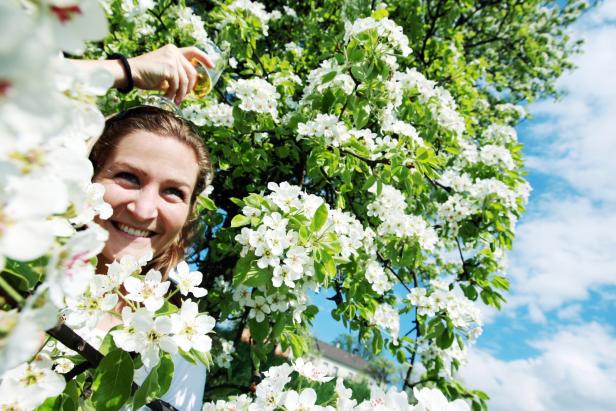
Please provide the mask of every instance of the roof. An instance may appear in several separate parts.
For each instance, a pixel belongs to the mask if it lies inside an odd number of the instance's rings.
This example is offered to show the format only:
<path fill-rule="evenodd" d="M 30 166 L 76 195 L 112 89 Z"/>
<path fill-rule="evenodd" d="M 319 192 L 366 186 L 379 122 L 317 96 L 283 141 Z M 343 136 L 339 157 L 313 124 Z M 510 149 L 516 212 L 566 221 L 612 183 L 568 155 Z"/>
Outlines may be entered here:
<path fill-rule="evenodd" d="M 369 364 L 365 359 L 336 347 L 320 340 L 316 339 L 315 342 L 317 351 L 324 357 L 335 361 L 355 370 L 362 371 L 366 370 L 369 366 Z"/>

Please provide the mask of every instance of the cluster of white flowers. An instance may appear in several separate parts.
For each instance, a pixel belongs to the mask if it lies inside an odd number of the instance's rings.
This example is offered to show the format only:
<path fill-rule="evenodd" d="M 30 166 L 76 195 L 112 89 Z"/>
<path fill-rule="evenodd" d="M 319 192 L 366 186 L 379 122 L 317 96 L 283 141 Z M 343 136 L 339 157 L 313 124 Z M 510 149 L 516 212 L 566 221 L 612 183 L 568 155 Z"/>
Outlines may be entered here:
<path fill-rule="evenodd" d="M 280 94 L 276 91 L 276 87 L 265 80 L 260 78 L 254 78 L 250 79 L 241 79 L 231 82 L 227 88 L 227 91 L 234 94 L 241 102 L 239 106 L 243 111 L 253 111 L 259 113 L 270 113 L 273 119 L 278 119 L 277 104 Z"/>
<path fill-rule="evenodd" d="M 43 354 L 39 354 L 33 362 L 27 363 L 22 363 L 14 368 L 10 369 L 0 376 L 0 409 L 5 410 L 33 410 L 43 403 L 46 398 L 57 396 L 64 390 L 66 384 L 64 378 L 60 375 L 52 370 L 53 363 L 49 357 Z"/>
<path fill-rule="evenodd" d="M 449 284 L 438 280 L 430 280 L 431 290 L 430 294 L 426 288 L 420 287 L 412 288 L 407 298 L 411 304 L 417 307 L 418 315 L 434 316 L 438 312 L 445 312 L 452 322 L 455 327 L 469 332 L 474 329 L 472 335 L 476 337 L 481 333 L 482 321 L 481 314 L 478 308 L 466 297 L 449 289 Z"/>
<path fill-rule="evenodd" d="M 374 233 L 369 229 L 365 230 L 359 221 L 350 214 L 336 209 L 330 209 L 321 197 L 303 192 L 300 187 L 283 182 L 281 184 L 269 183 L 270 194 L 261 198 L 262 202 L 258 207 L 254 204 L 243 206 L 243 214 L 252 219 L 252 228 L 244 227 L 235 238 L 243 247 L 241 255 L 245 257 L 249 253 L 255 256 L 257 268 L 271 272 L 271 283 L 253 290 L 241 286 L 236 289 L 232 298 L 244 307 L 250 307 L 249 316 L 259 322 L 263 321 L 266 315 L 275 312 L 282 312 L 292 309 L 294 322 L 301 322 L 301 315 L 308 305 L 307 290 L 318 290 L 319 285 L 315 281 L 315 257 L 321 253 L 327 253 L 331 264 L 347 261 L 352 257 L 357 257 L 360 250 L 367 255 L 374 255 Z M 301 230 L 310 226 L 310 222 L 319 208 L 327 210 L 326 220 L 317 232 L 300 234 Z M 378 287 L 385 287 L 379 283 Z"/>
<path fill-rule="evenodd" d="M 401 52 L 404 57 L 408 56 L 413 51 L 409 46 L 408 38 L 403 33 L 402 27 L 398 26 L 394 21 L 387 18 L 383 18 L 378 21 L 371 17 L 357 19 L 354 23 L 345 22 L 345 32 L 344 41 L 348 42 L 350 38 L 368 30 L 376 30 L 379 36 L 383 38 Z"/>
<path fill-rule="evenodd" d="M 447 224 L 451 234 L 455 236 L 459 227 L 459 222 L 479 212 L 485 204 L 485 200 L 489 196 L 494 200 L 498 201 L 509 209 L 516 209 L 519 203 L 526 204 L 531 188 L 527 182 L 519 183 L 513 190 L 503 182 L 495 178 L 483 179 L 478 178 L 473 181 L 469 174 L 449 169 L 441 175 L 439 182 L 453 190 L 446 201 L 438 205 L 438 220 Z M 508 213 L 509 219 L 513 222 L 515 218 L 514 214 Z"/>
<path fill-rule="evenodd" d="M 425 144 L 424 140 L 419 135 L 417 131 L 413 125 L 398 119 L 395 114 L 393 105 L 388 105 L 383 110 L 381 114 L 382 118 L 381 123 L 381 131 L 384 133 L 391 133 L 396 135 L 410 138 L 410 140 L 420 146 L 424 146 Z M 397 140 L 392 139 L 392 145 L 397 144 Z"/>
<path fill-rule="evenodd" d="M 188 353 L 192 349 L 205 353 L 211 350 L 211 339 L 207 334 L 212 332 L 215 322 L 213 318 L 205 314 L 199 313 L 197 304 L 190 300 L 184 300 L 179 312 L 168 315 L 160 315 L 156 314 L 166 301 L 166 295 L 170 285 L 170 281 L 162 281 L 162 275 L 159 271 L 151 270 L 144 276 L 138 274 L 151 256 L 150 254 L 138 259 L 128 255 L 108 265 L 108 275 L 90 275 L 91 280 L 78 296 L 71 296 L 66 293 L 66 307 L 63 311 L 66 325 L 76 328 L 77 333 L 97 347 L 100 342 L 93 331 L 101 319 L 108 317 L 115 308 L 121 294 L 126 304 L 121 312 L 122 325 L 111 332 L 116 345 L 123 350 L 140 353 L 144 364 L 150 369 L 158 363 L 160 349 L 173 354 L 179 348 Z M 181 262 L 170 276 L 177 282 L 179 293 L 186 297 L 190 294 L 200 298 L 206 294 L 206 290 L 197 286 L 201 283 L 202 276 L 200 272 L 191 272 L 186 262 Z"/>
<path fill-rule="evenodd" d="M 352 139 L 363 144 L 367 149 L 371 151 L 370 158 L 375 159 L 382 157 L 389 157 L 394 149 L 402 153 L 410 154 L 409 150 L 400 144 L 399 140 L 389 135 L 385 135 L 381 136 L 367 128 L 361 129 L 349 129 L 344 122 L 339 120 L 337 116 L 330 114 L 323 114 L 319 113 L 314 120 L 309 121 L 302 123 L 298 123 L 298 140 L 304 137 L 316 137 L 324 139 L 325 144 L 335 147 L 339 147 L 349 144 Z M 414 128 L 410 125 L 405 125 L 401 122 L 397 122 L 388 129 L 382 131 L 387 131 L 401 135 L 410 136 L 412 140 L 416 141 L 423 145 L 421 138 L 413 136 Z"/>
<path fill-rule="evenodd" d="M 386 84 L 394 109 L 402 104 L 404 93 L 410 91 L 417 93 L 420 101 L 429 105 L 433 116 L 441 127 L 453 131 L 458 138 L 463 134 L 465 127 L 464 118 L 457 112 L 455 101 L 449 92 L 445 89 L 439 86 L 433 81 L 429 80 L 422 74 L 412 67 L 403 72 L 396 72 Z"/>
<path fill-rule="evenodd" d="M 515 168 L 515 163 L 512 157 L 510 152 L 504 147 L 499 145 L 489 144 L 481 147 L 478 154 L 479 161 L 487 165 L 492 166 L 496 166 L 511 170 Z"/>
<path fill-rule="evenodd" d="M 269 27 L 268 23 L 271 19 L 274 20 L 281 17 L 280 12 L 276 11 L 269 13 L 266 11 L 265 6 L 261 3 L 249 0 L 236 0 L 228 6 L 230 10 L 241 10 L 252 14 L 259 20 L 261 24 L 262 33 L 264 36 L 268 36 Z"/>
<path fill-rule="evenodd" d="M 235 351 L 235 347 L 233 342 L 225 339 L 220 339 L 221 349 L 217 356 L 213 359 L 216 365 L 221 368 L 230 368 L 233 359 L 233 355 Z"/>
<path fill-rule="evenodd" d="M 145 366 L 150 369 L 158 364 L 160 351 L 175 353 L 179 349 L 189 353 L 192 349 L 204 353 L 210 352 L 212 343 L 211 339 L 207 334 L 213 331 L 215 320 L 208 315 L 199 313 L 197 303 L 186 299 L 182 304 L 180 311 L 170 315 L 156 316 L 150 311 L 145 308 L 138 308 L 134 310 L 125 306 L 122 311 L 122 327 L 111 331 L 115 344 L 120 348 L 126 351 L 139 353 Z"/>
<path fill-rule="evenodd" d="M 234 123 L 233 114 L 233 107 L 224 103 L 216 103 L 203 106 L 195 104 L 189 105 L 183 108 L 182 111 L 183 116 L 198 126 L 204 126 L 223 127 L 232 128 Z"/>
<path fill-rule="evenodd" d="M 286 82 L 289 83 L 294 83 L 300 85 L 303 83 L 300 77 L 293 73 L 275 72 L 268 77 L 272 82 L 273 85 L 277 86 Z"/>
<path fill-rule="evenodd" d="M 203 21 L 200 16 L 195 15 L 191 7 L 179 6 L 174 6 L 173 11 L 176 16 L 175 23 L 178 28 L 196 40 L 197 44 L 204 44 L 208 43 L 209 39 L 208 33 L 205 30 Z"/>
<path fill-rule="evenodd" d="M 349 213 L 330 208 L 321 197 L 303 192 L 300 187 L 291 185 L 286 182 L 269 184 L 270 194 L 264 197 L 268 204 L 257 208 L 248 205 L 243 208 L 243 215 L 260 218 L 256 228 L 244 227 L 235 239 L 244 246 L 241 255 L 251 252 L 258 258 L 257 262 L 258 268 L 272 267 L 272 285 L 279 288 L 283 283 L 290 288 L 294 288 L 297 281 L 304 277 L 311 277 L 314 273 L 314 254 L 325 243 L 335 243 L 339 245 L 339 251 L 330 256 L 334 259 L 344 260 L 357 255 L 359 249 L 366 249 L 371 246 L 372 236 L 367 236 L 361 223 Z M 311 234 L 306 238 L 302 238 L 299 233 L 301 227 L 294 224 L 289 227 L 290 217 L 300 214 L 310 221 L 322 205 L 327 211 L 327 219 L 319 231 Z"/>
<path fill-rule="evenodd" d="M 288 16 L 295 19 L 298 17 L 296 11 L 292 8 L 285 5 L 283 8 L 284 13 Z"/>
<path fill-rule="evenodd" d="M 338 64 L 335 59 L 329 59 L 321 62 L 320 66 L 312 70 L 308 75 L 306 79 L 306 86 L 303 93 L 302 101 L 304 101 L 311 95 L 316 92 L 321 93 L 330 88 L 340 88 L 345 94 L 350 95 L 353 91 L 355 87 L 355 83 L 351 76 L 345 73 L 344 74 L 345 67 Z M 323 76 L 328 76 L 328 81 L 323 81 Z"/>
<path fill-rule="evenodd" d="M 400 320 L 398 311 L 393 307 L 388 304 L 384 303 L 377 306 L 373 317 L 371 321 L 374 324 L 384 329 L 389 333 L 395 345 L 397 342 L 400 326 Z"/>
<path fill-rule="evenodd" d="M 382 184 L 381 191 L 377 196 L 378 185 L 374 184 L 368 191 L 375 194 L 375 200 L 368 204 L 368 215 L 376 217 L 382 222 L 377 229 L 377 233 L 382 236 L 387 235 L 393 235 L 400 238 L 413 238 L 417 240 L 422 249 L 429 251 L 433 251 L 439 240 L 436 231 L 420 216 L 406 214 L 406 200 L 404 194 L 391 185 Z"/>
<path fill-rule="evenodd" d="M 333 377 L 322 378 L 326 371 L 313 368 L 318 377 L 314 378 L 308 373 L 300 371 L 306 365 L 300 357 L 293 366 L 288 364 L 272 367 L 264 373 L 265 377 L 256 387 L 256 398 L 252 399 L 245 394 L 226 401 L 222 400 L 203 404 L 203 411 L 225 411 L 229 410 L 246 411 L 270 411 L 276 409 L 287 411 L 431 411 L 439 410 L 460 411 L 470 411 L 469 405 L 462 399 L 449 402 L 442 392 L 437 389 L 427 388 L 420 389 L 414 388 L 413 393 L 417 403 L 411 406 L 406 392 L 400 392 L 394 386 L 385 391 L 379 386 L 375 384 L 370 387 L 370 397 L 359 404 L 352 397 L 352 391 L 344 385 L 342 378 L 337 378 L 334 393 L 335 405 L 318 405 L 316 391 L 312 388 L 306 388 L 300 391 L 284 388 L 291 380 L 291 376 L 295 371 L 314 384 L 330 381 Z"/>
<path fill-rule="evenodd" d="M 292 53 L 296 54 L 300 57 L 302 55 L 304 51 L 303 47 L 294 42 L 289 42 L 284 45 L 285 50 Z"/>
<path fill-rule="evenodd" d="M 301 137 L 320 137 L 324 138 L 327 145 L 338 147 L 346 142 L 350 138 L 350 134 L 349 130 L 343 121 L 340 121 L 336 115 L 326 114 L 319 113 L 314 120 L 298 124 L 298 139 Z"/>
<path fill-rule="evenodd" d="M 371 285 L 373 290 L 380 295 L 382 295 L 393 287 L 393 283 L 389 275 L 385 271 L 381 264 L 374 260 L 370 260 L 366 265 L 366 269 L 365 276 L 367 280 Z"/>
<path fill-rule="evenodd" d="M 429 339 L 420 336 L 417 341 L 417 352 L 421 355 L 421 360 L 424 365 L 428 365 L 432 361 L 437 360 L 441 361 L 446 365 L 442 368 L 446 378 L 451 378 L 454 374 L 451 366 L 454 361 L 456 361 L 461 365 L 466 364 L 468 352 L 466 346 L 461 347 L 459 339 L 454 339 L 452 345 L 446 349 L 441 349 Z M 468 339 L 469 344 L 473 342 L 475 337 Z"/>
<path fill-rule="evenodd" d="M 516 120 L 519 118 L 525 118 L 528 114 L 527 110 L 522 106 L 509 103 L 505 103 L 503 104 L 496 104 L 495 109 L 499 112 L 504 113 L 509 116 L 509 120 Z"/>
<path fill-rule="evenodd" d="M 308 282 L 299 287 L 296 287 L 293 294 L 289 294 L 279 291 L 268 294 L 266 287 L 259 287 L 254 292 L 248 287 L 241 285 L 236 288 L 233 293 L 233 300 L 237 302 L 240 306 L 250 308 L 248 317 L 260 323 L 265 320 L 266 315 L 278 312 L 286 312 L 291 309 L 293 313 L 294 322 L 301 323 L 301 315 L 307 306 L 308 299 L 306 291 L 310 288 L 316 288 L 315 284 Z"/>
<path fill-rule="evenodd" d="M 36 407 L 48 396 L 57 395 L 65 383 L 42 363 L 24 364 L 37 352 L 44 330 L 54 327 L 66 296 L 77 296 L 95 273 L 90 258 L 100 251 L 106 239 L 106 232 L 97 229 L 92 221 L 98 215 L 103 219 L 111 216 L 111 208 L 103 202 L 101 185 L 91 183 L 93 168 L 87 158 L 87 140 L 99 136 L 104 126 L 104 117 L 93 103 L 96 97 L 104 94 L 113 82 L 113 76 L 107 71 L 78 72 L 59 54 L 61 50 L 76 54 L 83 53 L 87 40 L 101 40 L 106 34 L 105 13 L 96 0 L 75 0 L 68 6 L 59 2 L 34 4 L 27 11 L 17 2 L 1 2 L 0 7 L 0 36 L 4 39 L 0 57 L 0 191 L 0 269 L 15 261 L 30 261 L 44 256 L 48 262 L 45 280 L 25 301 L 20 311 L 14 310 L 0 314 L 0 380 L 0 408 L 30 409 Z M 76 231 L 72 224 L 84 226 L 83 231 Z"/>
<path fill-rule="evenodd" d="M 482 136 L 487 142 L 491 142 L 495 144 L 499 144 L 504 145 L 517 142 L 517 132 L 512 126 L 496 124 L 492 124 L 486 128 L 487 129 L 483 132 Z"/>
<path fill-rule="evenodd" d="M 140 16 L 147 14 L 147 10 L 154 8 L 156 4 L 156 0 L 122 0 L 121 5 L 121 9 L 123 12 L 123 14 L 127 20 L 131 21 Z"/>
<path fill-rule="evenodd" d="M 457 234 L 459 226 L 458 225 L 461 221 L 474 214 L 480 211 L 480 207 L 472 200 L 459 194 L 455 193 L 449 197 L 446 201 L 438 206 L 438 216 L 441 221 L 446 222 L 453 235 Z"/>

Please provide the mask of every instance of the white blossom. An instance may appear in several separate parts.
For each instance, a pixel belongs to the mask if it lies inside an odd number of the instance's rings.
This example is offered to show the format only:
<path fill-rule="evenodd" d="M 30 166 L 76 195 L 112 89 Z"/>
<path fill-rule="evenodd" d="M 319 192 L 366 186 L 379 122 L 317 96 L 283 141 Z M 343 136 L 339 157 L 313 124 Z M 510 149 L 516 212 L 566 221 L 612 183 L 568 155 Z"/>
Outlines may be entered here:
<path fill-rule="evenodd" d="M 181 261 L 175 268 L 170 275 L 170 278 L 176 281 L 181 294 L 186 296 L 191 292 L 196 298 L 204 297 L 207 293 L 207 289 L 198 286 L 201 284 L 203 276 L 201 272 L 197 271 L 190 271 L 190 268 L 185 261 Z"/>
<path fill-rule="evenodd" d="M 231 83 L 228 87 L 227 91 L 234 94 L 241 101 L 239 105 L 240 109 L 247 111 L 253 111 L 259 113 L 269 113 L 275 121 L 278 119 L 277 102 L 280 96 L 275 87 L 265 80 L 260 78 L 254 78 L 250 79 L 240 79 Z"/>
<path fill-rule="evenodd" d="M 194 348 L 196 350 L 202 352 L 209 352 L 211 349 L 211 339 L 207 334 L 213 331 L 215 323 L 214 318 L 207 315 L 199 313 L 197 303 L 186 299 L 182 304 L 179 314 L 172 314 L 171 321 L 173 325 L 173 338 L 178 347 L 187 352 Z"/>
<path fill-rule="evenodd" d="M 132 276 L 129 277 L 124 280 L 124 287 L 127 293 L 125 298 L 132 301 L 143 303 L 150 312 L 155 312 L 163 306 L 164 301 L 164 297 L 170 285 L 170 281 L 162 281 L 162 274 L 156 270 L 150 270 L 143 279 Z"/>

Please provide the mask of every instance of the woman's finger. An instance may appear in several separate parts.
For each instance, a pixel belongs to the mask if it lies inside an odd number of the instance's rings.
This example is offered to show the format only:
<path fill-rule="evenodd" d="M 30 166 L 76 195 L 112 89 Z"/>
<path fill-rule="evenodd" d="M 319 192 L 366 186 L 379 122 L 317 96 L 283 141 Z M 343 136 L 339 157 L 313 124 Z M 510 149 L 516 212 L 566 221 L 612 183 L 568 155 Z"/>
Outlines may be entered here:
<path fill-rule="evenodd" d="M 184 68 L 181 61 L 182 57 L 178 55 L 177 64 L 177 69 L 178 73 L 179 81 L 178 89 L 175 96 L 175 102 L 179 105 L 189 91 L 188 87 L 189 83 L 188 77 Z"/>
<path fill-rule="evenodd" d="M 197 71 L 195 68 L 185 57 L 181 56 L 180 61 L 184 69 L 188 79 L 187 95 L 193 90 L 197 79 Z"/>
<path fill-rule="evenodd" d="M 165 76 L 168 84 L 168 87 L 165 93 L 165 97 L 172 100 L 175 98 L 179 85 L 179 75 L 177 69 L 175 70 L 171 69 L 167 75 Z"/>
<path fill-rule="evenodd" d="M 214 67 L 213 61 L 211 59 L 208 55 L 197 47 L 193 46 L 188 47 L 184 47 L 179 49 L 182 55 L 189 61 L 194 58 L 195 58 L 207 67 L 212 68 Z"/>

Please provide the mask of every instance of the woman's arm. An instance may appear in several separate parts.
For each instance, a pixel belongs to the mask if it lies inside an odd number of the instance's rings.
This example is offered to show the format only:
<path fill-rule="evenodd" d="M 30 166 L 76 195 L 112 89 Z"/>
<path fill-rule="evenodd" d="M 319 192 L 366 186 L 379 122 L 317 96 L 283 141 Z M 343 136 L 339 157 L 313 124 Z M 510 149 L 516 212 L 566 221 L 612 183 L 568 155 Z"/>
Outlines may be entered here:
<path fill-rule="evenodd" d="M 128 59 L 135 87 L 146 90 L 158 90 L 165 91 L 165 96 L 179 104 L 192 89 L 196 81 L 197 73 L 190 61 L 196 59 L 207 67 L 213 67 L 213 63 L 203 51 L 195 46 L 180 48 L 170 44 L 151 52 Z M 125 87 L 128 83 L 124 69 L 120 60 L 84 60 L 68 59 L 71 63 L 80 70 L 87 71 L 100 68 L 106 69 L 114 75 L 114 87 L 119 88 Z"/>

